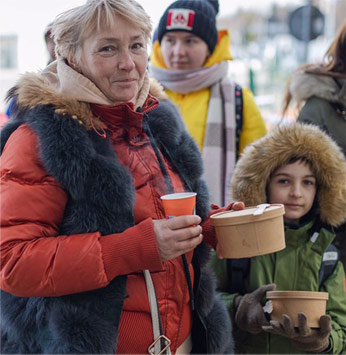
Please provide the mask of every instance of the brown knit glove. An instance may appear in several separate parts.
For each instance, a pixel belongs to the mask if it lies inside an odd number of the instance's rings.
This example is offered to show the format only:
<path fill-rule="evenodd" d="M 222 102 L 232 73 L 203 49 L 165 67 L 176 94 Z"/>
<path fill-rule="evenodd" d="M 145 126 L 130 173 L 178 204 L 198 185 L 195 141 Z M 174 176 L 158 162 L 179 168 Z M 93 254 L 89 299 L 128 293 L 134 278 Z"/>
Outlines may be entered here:
<path fill-rule="evenodd" d="M 238 327 L 242 330 L 255 334 L 262 332 L 262 326 L 269 325 L 269 323 L 265 316 L 262 306 L 261 301 L 265 295 L 267 291 L 271 291 L 276 288 L 276 284 L 268 284 L 260 287 L 251 293 L 246 294 L 243 296 L 237 296 L 235 300 L 235 307 L 236 311 L 235 316 L 235 322 Z"/>
<path fill-rule="evenodd" d="M 311 328 L 307 325 L 307 319 L 305 313 L 298 313 L 298 328 L 294 328 L 293 323 L 289 316 L 284 314 L 282 317 L 282 322 L 271 320 L 269 326 L 264 326 L 262 327 L 264 331 L 291 339 L 295 346 L 299 349 L 308 352 L 320 353 L 329 347 L 329 335 L 332 329 L 331 323 L 331 319 L 329 315 L 324 315 L 320 317 L 320 328 L 315 329 Z"/>

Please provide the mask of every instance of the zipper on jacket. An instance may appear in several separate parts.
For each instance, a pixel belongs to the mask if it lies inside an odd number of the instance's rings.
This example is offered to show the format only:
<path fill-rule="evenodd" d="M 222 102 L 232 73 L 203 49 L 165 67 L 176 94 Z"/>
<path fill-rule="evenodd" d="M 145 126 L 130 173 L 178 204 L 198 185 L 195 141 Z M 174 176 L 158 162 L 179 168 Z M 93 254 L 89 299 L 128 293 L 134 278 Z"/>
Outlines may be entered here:
<path fill-rule="evenodd" d="M 146 118 L 147 118 L 147 114 L 143 112 L 141 107 L 138 107 L 136 111 L 143 113 L 143 129 L 147 134 L 149 138 L 152 147 L 155 153 L 157 159 L 159 163 L 160 169 L 164 177 L 165 182 L 167 187 L 168 193 L 174 193 L 171 181 L 166 168 L 162 159 L 158 148 L 156 144 L 150 128 Z M 184 272 L 187 282 L 190 298 L 191 310 L 194 311 L 195 309 L 194 295 L 191 278 L 185 254 L 183 254 L 182 257 Z M 178 169 L 177 170 L 180 177 L 181 175 Z M 184 179 L 181 180 L 185 183 Z"/>

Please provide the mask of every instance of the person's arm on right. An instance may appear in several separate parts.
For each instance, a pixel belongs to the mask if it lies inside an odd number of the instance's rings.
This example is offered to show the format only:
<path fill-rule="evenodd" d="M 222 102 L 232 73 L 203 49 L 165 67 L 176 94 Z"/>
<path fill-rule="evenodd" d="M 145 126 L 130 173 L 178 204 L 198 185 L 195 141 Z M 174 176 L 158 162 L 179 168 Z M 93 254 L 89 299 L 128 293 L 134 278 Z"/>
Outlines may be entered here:
<path fill-rule="evenodd" d="M 344 280 L 345 280 L 345 272 L 341 261 L 339 261 L 334 271 L 327 279 L 322 286 L 321 291 L 328 292 L 329 296 L 326 309 L 326 314 L 330 315 L 332 320 L 332 330 L 330 336 L 330 345 L 331 347 L 330 352 L 334 354 L 341 354 L 345 353 L 346 349 L 346 292 Z"/>

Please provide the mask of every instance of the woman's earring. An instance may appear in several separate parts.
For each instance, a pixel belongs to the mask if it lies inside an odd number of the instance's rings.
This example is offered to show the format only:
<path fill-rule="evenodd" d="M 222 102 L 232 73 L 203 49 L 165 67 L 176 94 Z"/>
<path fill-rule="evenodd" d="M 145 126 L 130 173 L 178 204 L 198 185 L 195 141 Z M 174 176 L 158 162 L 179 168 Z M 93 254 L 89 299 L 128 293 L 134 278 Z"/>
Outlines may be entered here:
<path fill-rule="evenodd" d="M 81 73 L 81 71 L 79 67 L 75 64 L 73 60 L 68 60 L 68 63 L 70 67 L 79 73 Z"/>

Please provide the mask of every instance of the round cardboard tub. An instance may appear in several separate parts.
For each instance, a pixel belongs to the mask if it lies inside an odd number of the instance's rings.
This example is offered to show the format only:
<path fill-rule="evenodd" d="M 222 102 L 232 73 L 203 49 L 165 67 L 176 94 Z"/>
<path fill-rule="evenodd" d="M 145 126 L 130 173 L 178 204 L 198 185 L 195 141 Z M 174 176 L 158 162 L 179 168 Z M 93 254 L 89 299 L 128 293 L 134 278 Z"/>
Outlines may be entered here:
<path fill-rule="evenodd" d="M 252 215 L 257 210 L 257 206 L 253 207 L 249 207 L 239 211 L 227 211 L 215 214 L 211 216 L 211 223 L 215 228 L 216 236 L 218 241 L 221 254 L 224 258 L 240 258 L 251 257 L 275 252 L 285 248 L 284 221 L 283 222 L 284 206 L 280 204 L 272 204 L 267 207 L 261 215 Z"/>
<path fill-rule="evenodd" d="M 295 327 L 298 327 L 298 319 L 297 317 L 298 313 L 304 313 L 307 317 L 308 326 L 314 328 L 319 328 L 319 318 L 326 313 L 326 305 L 328 298 L 328 292 L 299 291 L 268 291 L 266 295 L 267 299 L 271 300 L 273 308 L 271 315 L 271 319 L 281 322 L 283 314 L 287 314 L 291 319 Z"/>

